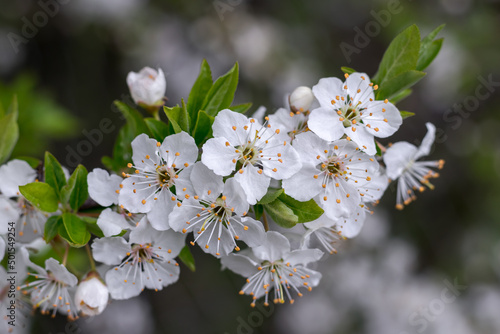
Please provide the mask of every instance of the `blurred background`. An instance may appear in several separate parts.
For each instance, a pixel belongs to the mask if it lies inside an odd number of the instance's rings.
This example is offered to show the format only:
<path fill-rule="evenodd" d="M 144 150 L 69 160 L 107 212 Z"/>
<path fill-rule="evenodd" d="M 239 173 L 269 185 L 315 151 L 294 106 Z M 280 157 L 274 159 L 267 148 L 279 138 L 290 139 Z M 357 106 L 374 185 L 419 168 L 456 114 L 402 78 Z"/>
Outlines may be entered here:
<path fill-rule="evenodd" d="M 61 316 L 55 320 L 36 314 L 25 333 L 266 333 L 369 333 L 400 334 L 425 333 L 500 333 L 500 111 L 500 0 L 347 1 L 247 0 L 186 1 L 134 0 L 40 0 L 0 0 L 0 103 L 7 107 L 14 93 L 18 95 L 21 138 L 13 156 L 29 155 L 41 158 L 48 149 L 63 163 L 71 165 L 71 153 L 89 130 L 98 129 L 103 118 L 111 119 L 116 128 L 79 160 L 89 169 L 102 166 L 100 158 L 111 153 L 115 135 L 123 122 L 111 108 L 112 101 L 127 96 L 126 74 L 146 66 L 159 67 L 166 73 L 168 104 L 174 105 L 187 96 L 204 57 L 209 61 L 215 77 L 224 73 L 238 60 L 240 64 L 240 81 L 235 103 L 254 102 L 253 111 L 262 104 L 271 112 L 283 105 L 284 95 L 300 85 L 314 86 L 321 77 L 341 76 L 340 66 L 349 66 L 373 76 L 384 51 L 394 36 L 411 24 L 418 24 L 423 36 L 444 22 L 446 26 L 439 36 L 446 38 L 441 52 L 411 96 L 398 104 L 399 109 L 417 113 L 405 122 L 396 135 L 383 143 L 405 140 L 418 145 L 425 134 L 425 121 L 433 122 L 439 130 L 431 160 L 444 159 L 447 163 L 434 183 L 436 189 L 419 195 L 418 200 L 401 211 L 395 210 L 395 189 L 390 187 L 358 238 L 339 244 L 339 252 L 320 261 L 315 268 L 324 274 L 321 284 L 292 305 L 250 308 L 250 297 L 237 295 L 245 280 L 229 271 L 221 271 L 217 260 L 193 247 L 198 270 L 193 274 L 183 265 L 179 282 L 158 292 L 145 291 L 140 297 L 122 302 L 113 302 L 101 316 L 69 323 Z"/>

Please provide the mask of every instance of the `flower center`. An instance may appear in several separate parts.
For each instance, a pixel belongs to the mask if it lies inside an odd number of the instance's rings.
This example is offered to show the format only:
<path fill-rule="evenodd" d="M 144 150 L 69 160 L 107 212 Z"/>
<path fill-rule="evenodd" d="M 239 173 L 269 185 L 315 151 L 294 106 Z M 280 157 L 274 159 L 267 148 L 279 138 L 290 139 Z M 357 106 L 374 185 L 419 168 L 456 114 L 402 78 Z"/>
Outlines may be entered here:
<path fill-rule="evenodd" d="M 163 165 L 156 167 L 157 178 L 158 184 L 159 182 L 160 186 L 165 186 L 169 188 L 174 185 L 175 174 L 176 176 L 175 170 L 164 165 Z"/>

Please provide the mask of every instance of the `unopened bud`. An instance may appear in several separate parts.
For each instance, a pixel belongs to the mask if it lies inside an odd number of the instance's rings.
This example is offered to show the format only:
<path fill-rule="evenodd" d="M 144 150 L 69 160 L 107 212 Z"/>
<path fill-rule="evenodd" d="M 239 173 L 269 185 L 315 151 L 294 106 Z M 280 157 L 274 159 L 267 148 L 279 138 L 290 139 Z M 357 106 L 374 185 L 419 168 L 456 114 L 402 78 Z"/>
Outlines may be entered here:
<path fill-rule="evenodd" d="M 300 86 L 293 91 L 289 98 L 290 106 L 294 111 L 305 111 L 309 110 L 314 99 L 314 96 L 312 92 L 311 88 L 304 86 Z"/>
<path fill-rule="evenodd" d="M 160 69 L 157 71 L 149 67 L 144 67 L 139 73 L 129 72 L 127 76 L 127 82 L 132 97 L 135 103 L 144 107 L 158 107 L 163 105 L 163 99 L 166 89 L 166 80 L 163 71 Z"/>

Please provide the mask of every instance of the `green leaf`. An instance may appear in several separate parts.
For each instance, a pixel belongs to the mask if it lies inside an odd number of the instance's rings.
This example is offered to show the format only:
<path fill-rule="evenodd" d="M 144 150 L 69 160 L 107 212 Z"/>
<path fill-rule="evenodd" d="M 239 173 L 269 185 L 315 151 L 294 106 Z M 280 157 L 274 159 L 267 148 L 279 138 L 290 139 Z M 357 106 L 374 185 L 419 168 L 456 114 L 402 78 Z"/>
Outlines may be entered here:
<path fill-rule="evenodd" d="M 158 141 L 161 142 L 169 135 L 168 125 L 162 121 L 151 118 L 145 118 L 144 120 L 149 129 L 152 136 L 154 138 Z"/>
<path fill-rule="evenodd" d="M 145 133 L 150 135 L 149 130 L 144 120 L 142 115 L 135 109 L 124 102 L 115 99 L 114 103 L 116 107 L 120 110 L 125 118 L 127 123 L 131 126 L 130 133 L 131 137 L 135 138 L 138 134 Z"/>
<path fill-rule="evenodd" d="M 7 114 L 0 118 L 0 164 L 6 161 L 10 156 L 19 138 L 19 128 L 17 123 L 18 113 L 18 108 L 17 99 L 15 95 L 12 102 L 12 103 L 7 112 Z"/>
<path fill-rule="evenodd" d="M 399 102 L 407 97 L 412 94 L 412 89 L 406 89 L 401 91 L 397 94 L 394 94 L 390 100 L 391 103 L 395 104 Z"/>
<path fill-rule="evenodd" d="M 403 119 L 405 119 L 415 115 L 415 113 L 407 111 L 400 111 L 400 113 Z"/>
<path fill-rule="evenodd" d="M 88 232 L 86 223 L 77 216 L 71 213 L 63 213 L 62 218 L 63 224 L 59 228 L 59 234 L 66 240 L 74 247 L 81 247 L 88 243 L 91 237 L 89 232 Z"/>
<path fill-rule="evenodd" d="M 257 204 L 253 206 L 254 210 L 255 217 L 258 221 L 262 217 L 264 209 L 263 205 Z"/>
<path fill-rule="evenodd" d="M 104 235 L 102 231 L 97 224 L 97 218 L 86 216 L 79 216 L 80 219 L 86 223 L 87 230 L 91 233 L 95 235 L 100 238 L 104 237 Z"/>
<path fill-rule="evenodd" d="M 424 72 L 413 70 L 409 70 L 411 71 L 404 72 L 390 79 L 386 80 L 384 84 L 380 86 L 376 94 L 376 99 L 379 100 L 390 99 L 397 94 L 402 91 L 414 85 L 427 74 Z"/>
<path fill-rule="evenodd" d="M 244 104 L 234 105 L 228 108 L 231 110 L 238 113 L 244 113 L 250 109 L 252 105 L 252 103 L 246 103 Z"/>
<path fill-rule="evenodd" d="M 184 246 L 179 255 L 179 259 L 192 271 L 195 272 L 195 261 L 193 256 L 188 246 L 186 246 L 188 245 Z"/>
<path fill-rule="evenodd" d="M 71 208 L 76 212 L 80 206 L 85 202 L 88 197 L 88 190 L 87 177 L 88 173 L 86 169 L 83 165 L 78 165 L 77 167 L 69 179 L 67 185 L 64 186 L 61 191 L 61 196 L 64 203 L 69 202 Z"/>
<path fill-rule="evenodd" d="M 19 187 L 21 194 L 36 207 L 45 212 L 53 212 L 57 211 L 58 207 L 58 199 L 57 195 L 55 191 L 49 184 L 42 182 L 34 182 Z"/>
<path fill-rule="evenodd" d="M 424 52 L 425 54 L 426 49 L 431 45 L 435 38 L 438 34 L 445 26 L 445 24 L 443 24 L 439 26 L 422 39 L 421 43 L 421 47 L 419 51 L 419 58 Z"/>
<path fill-rule="evenodd" d="M 192 124 L 196 123 L 199 109 L 201 109 L 206 96 L 213 84 L 212 80 L 212 76 L 210 67 L 205 58 L 202 62 L 199 75 L 193 86 L 189 95 L 187 106 L 187 111 Z"/>
<path fill-rule="evenodd" d="M 238 63 L 234 63 L 236 64 L 224 75 L 218 78 L 208 92 L 203 103 L 202 107 L 199 109 L 205 110 L 206 113 L 211 116 L 216 116 L 219 111 L 230 107 L 234 97 L 238 82 Z"/>
<path fill-rule="evenodd" d="M 318 219 L 325 211 L 319 207 L 316 202 L 312 199 L 308 201 L 304 202 L 298 201 L 284 193 L 282 193 L 279 197 L 280 200 L 291 209 L 298 218 L 298 223 L 304 223 L 312 221 Z"/>
<path fill-rule="evenodd" d="M 374 83 L 382 87 L 386 81 L 395 77 L 402 73 L 412 70 L 415 70 L 419 55 L 420 47 L 420 34 L 417 25 L 412 25 L 395 37 L 384 54 L 377 73 L 372 79 Z"/>
<path fill-rule="evenodd" d="M 258 204 L 262 204 L 262 205 L 271 203 L 272 202 L 276 200 L 284 191 L 282 188 L 278 189 L 273 188 L 269 188 L 267 192 L 258 202 Z"/>
<path fill-rule="evenodd" d="M 60 200 L 62 200 L 61 195 L 61 191 L 62 187 L 66 185 L 66 177 L 62 168 L 62 167 L 56 158 L 50 153 L 47 150 L 45 153 L 44 166 L 44 170 L 45 182 L 51 186 L 55 191 Z"/>
<path fill-rule="evenodd" d="M 421 71 L 428 67 L 436 57 L 441 49 L 443 41 L 443 38 L 442 38 L 432 42 L 423 52 L 419 57 L 416 68 L 417 70 Z"/>
<path fill-rule="evenodd" d="M 208 115 L 204 110 L 200 110 L 197 117 L 197 121 L 194 127 L 192 135 L 195 141 L 198 146 L 204 142 L 206 138 L 211 136 L 212 132 L 212 125 L 214 121 L 214 117 Z"/>
<path fill-rule="evenodd" d="M 375 141 L 376 151 L 376 156 L 382 156 L 382 151 L 377 141 Z"/>
<path fill-rule="evenodd" d="M 348 67 L 343 66 L 342 68 L 341 66 L 341 69 L 344 73 L 349 74 L 351 74 L 357 72 L 355 69 Z"/>
<path fill-rule="evenodd" d="M 294 214 L 293 210 L 290 208 L 278 198 L 276 200 L 268 204 L 264 205 L 264 209 L 266 213 L 268 213 L 271 218 L 280 226 L 286 228 L 290 228 L 296 225 L 299 220 L 298 216 Z"/>
<path fill-rule="evenodd" d="M 179 133 L 184 131 L 189 133 L 189 118 L 184 100 L 182 100 L 182 105 L 180 108 L 178 105 L 174 107 L 164 107 L 164 111 L 171 124 L 173 128 L 175 133 Z"/>
<path fill-rule="evenodd" d="M 62 217 L 60 216 L 52 216 L 47 219 L 47 220 L 45 224 L 44 231 L 44 240 L 48 243 L 55 238 L 55 237 L 58 233 L 59 226 L 62 224 Z"/>

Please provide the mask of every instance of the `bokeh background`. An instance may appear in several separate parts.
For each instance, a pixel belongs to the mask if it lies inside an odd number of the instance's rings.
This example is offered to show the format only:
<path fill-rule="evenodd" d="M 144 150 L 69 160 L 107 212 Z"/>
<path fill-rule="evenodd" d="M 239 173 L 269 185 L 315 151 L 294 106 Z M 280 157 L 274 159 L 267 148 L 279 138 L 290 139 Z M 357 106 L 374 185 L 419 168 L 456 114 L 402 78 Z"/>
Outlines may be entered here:
<path fill-rule="evenodd" d="M 68 163 L 68 154 L 85 138 L 82 131 L 96 129 L 103 118 L 110 118 L 117 127 L 80 160 L 87 168 L 102 167 L 100 157 L 110 154 L 116 133 L 123 122 L 111 108 L 112 101 L 127 95 L 126 74 L 146 66 L 161 67 L 167 76 L 167 95 L 172 106 L 188 95 L 203 58 L 208 60 L 215 76 L 223 74 L 238 60 L 240 64 L 240 82 L 235 102 L 254 102 L 253 111 L 262 104 L 271 112 L 283 105 L 283 96 L 299 85 L 313 86 L 321 77 L 341 76 L 340 66 L 349 66 L 373 76 L 386 47 L 395 35 L 414 22 L 424 35 L 444 22 L 447 27 L 440 33 L 445 39 L 442 51 L 410 97 L 398 104 L 400 109 L 415 112 L 416 116 L 406 120 L 397 135 L 384 142 L 403 140 L 418 144 L 425 134 L 425 121 L 433 122 L 438 128 L 438 139 L 430 158 L 447 160 L 441 176 L 433 182 L 437 188 L 419 195 L 418 200 L 402 211 L 395 210 L 395 189 L 391 187 L 366 223 L 360 237 L 338 245 L 339 253 L 321 260 L 316 267 L 324 276 L 319 286 L 293 304 L 251 309 L 249 297 L 237 295 L 245 279 L 221 269 L 216 259 L 193 248 L 197 264 L 196 274 L 182 266 L 180 282 L 157 293 L 145 291 L 140 297 L 123 302 L 113 302 L 101 316 L 69 323 L 62 317 L 52 319 L 36 314 L 26 333 L 162 333 L 380 333 L 389 334 L 438 333 L 500 333 L 500 42 L 500 0 L 347 1 L 319 0 L 215 0 L 168 1 L 152 0 L 62 0 L 50 9 L 52 14 L 33 36 L 14 46 L 8 37 L 11 32 L 21 36 L 26 20 L 31 23 L 43 6 L 38 1 L 18 0 L 0 0 L 0 101 L 5 107 L 15 93 L 19 98 L 21 138 L 13 156 L 29 155 L 41 158 L 48 149 L 63 163 Z M 461 286 L 451 303 L 440 302 L 443 290 L 454 282 Z M 356 34 L 372 29 L 362 48 L 355 44 Z M 358 49 L 347 57 L 340 47 L 347 44 Z"/>

